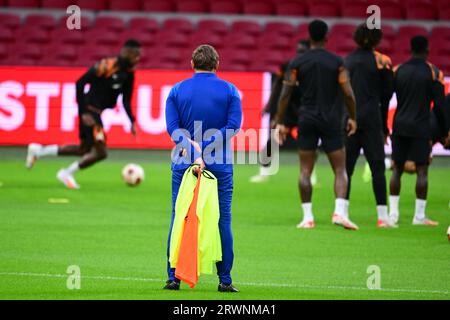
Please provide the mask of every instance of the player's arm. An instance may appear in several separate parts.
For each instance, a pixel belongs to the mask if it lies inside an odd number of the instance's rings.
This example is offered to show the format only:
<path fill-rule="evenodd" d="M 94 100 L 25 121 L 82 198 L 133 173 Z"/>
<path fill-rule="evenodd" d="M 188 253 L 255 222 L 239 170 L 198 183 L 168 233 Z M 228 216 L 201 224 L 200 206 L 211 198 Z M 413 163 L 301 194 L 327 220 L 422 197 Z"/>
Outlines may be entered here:
<path fill-rule="evenodd" d="M 174 86 L 171 90 L 168 97 L 166 101 L 166 106 L 165 111 L 167 132 L 176 145 L 176 149 L 179 153 L 179 155 L 187 155 L 190 160 L 193 153 L 195 161 L 196 160 L 201 157 L 201 149 L 199 145 L 195 141 L 191 140 L 190 133 L 185 129 L 180 127 L 180 116 L 178 111 L 177 100 L 177 86 Z"/>
<path fill-rule="evenodd" d="M 381 96 L 381 111 L 382 117 L 383 131 L 386 138 L 389 134 L 389 131 L 387 123 L 388 121 L 388 114 L 390 101 L 394 92 L 394 74 L 390 65 L 389 66 L 380 70 L 380 74 L 382 86 L 381 91 L 382 89 Z"/>
<path fill-rule="evenodd" d="M 92 66 L 94 67 L 89 68 L 87 72 L 82 75 L 76 82 L 76 100 L 80 111 L 84 111 L 86 106 L 85 95 L 84 91 L 86 84 L 91 84 L 97 76 L 96 71 L 96 66 Z"/>
<path fill-rule="evenodd" d="M 276 141 L 281 145 L 286 139 L 287 135 L 289 131 L 284 124 L 285 117 L 286 111 L 294 89 L 297 83 L 297 69 L 293 68 L 289 68 L 286 73 L 281 92 L 278 102 L 277 113 L 275 119 L 277 126 L 276 125 L 277 134 L 275 137 Z"/>
<path fill-rule="evenodd" d="M 275 79 L 272 85 L 271 89 L 271 93 L 268 101 L 263 111 L 267 113 L 270 112 L 271 107 L 278 103 L 278 98 L 279 98 L 283 83 L 284 77 L 282 72 L 281 70 L 275 75 Z"/>
<path fill-rule="evenodd" d="M 131 124 L 131 131 L 134 136 L 136 134 L 135 123 L 135 118 L 132 112 L 131 105 L 134 83 L 134 74 L 131 74 L 130 78 L 124 83 L 124 85 L 122 95 L 122 100 L 124 108 L 130 120 Z"/>
<path fill-rule="evenodd" d="M 347 130 L 349 136 L 355 133 L 357 128 L 356 119 L 356 102 L 353 90 L 350 83 L 350 78 L 347 69 L 342 66 L 339 71 L 338 82 L 341 88 L 344 95 L 344 102 L 346 106 L 348 112 L 349 118 L 347 125 Z"/>
<path fill-rule="evenodd" d="M 440 128 L 443 135 L 450 139 L 450 125 L 446 116 L 445 111 L 445 96 L 444 77 L 441 71 L 437 70 L 436 80 L 433 83 L 433 100 L 434 104 L 433 111 L 435 114 Z"/>

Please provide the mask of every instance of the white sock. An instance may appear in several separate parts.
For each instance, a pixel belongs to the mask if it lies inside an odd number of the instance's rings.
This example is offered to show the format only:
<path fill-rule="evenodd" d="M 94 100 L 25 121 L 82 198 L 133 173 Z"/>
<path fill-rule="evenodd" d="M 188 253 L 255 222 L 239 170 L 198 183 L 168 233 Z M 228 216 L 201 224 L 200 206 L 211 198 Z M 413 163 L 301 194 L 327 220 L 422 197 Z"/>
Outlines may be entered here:
<path fill-rule="evenodd" d="M 345 204 L 344 211 L 344 217 L 347 218 L 349 217 L 349 200 L 345 199 L 344 198 L 345 203 L 343 204 Z"/>
<path fill-rule="evenodd" d="M 47 156 L 56 156 L 58 152 L 58 146 L 56 145 L 49 145 L 47 146 L 43 146 L 37 153 L 38 157 Z"/>
<path fill-rule="evenodd" d="M 415 206 L 415 218 L 419 220 L 421 220 L 425 219 L 425 212 L 426 204 L 426 200 L 420 199 L 416 199 Z"/>
<path fill-rule="evenodd" d="M 304 220 L 311 221 L 315 220 L 314 219 L 313 213 L 312 210 L 312 204 L 311 202 L 309 203 L 302 203 L 302 207 L 304 216 Z"/>
<path fill-rule="evenodd" d="M 77 162 L 73 162 L 66 170 L 68 173 L 72 175 L 80 169 L 79 167 L 79 163 L 76 161 Z"/>
<path fill-rule="evenodd" d="M 340 198 L 336 198 L 335 203 L 335 208 L 334 213 L 335 213 L 342 217 L 346 217 L 345 211 L 346 205 L 346 201 L 348 200 Z"/>
<path fill-rule="evenodd" d="M 389 195 L 389 215 L 392 216 L 398 216 L 399 214 L 399 200 L 400 196 Z"/>
<path fill-rule="evenodd" d="M 379 221 L 380 220 L 387 221 L 388 219 L 388 209 L 387 205 L 377 205 L 376 210 L 377 208 L 377 213 Z"/>

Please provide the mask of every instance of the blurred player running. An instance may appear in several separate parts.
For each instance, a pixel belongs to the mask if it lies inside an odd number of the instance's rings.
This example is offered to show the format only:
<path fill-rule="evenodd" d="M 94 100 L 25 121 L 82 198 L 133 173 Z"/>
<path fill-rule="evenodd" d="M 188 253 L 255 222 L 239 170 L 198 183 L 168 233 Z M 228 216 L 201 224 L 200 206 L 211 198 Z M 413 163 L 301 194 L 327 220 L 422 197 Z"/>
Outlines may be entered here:
<path fill-rule="evenodd" d="M 274 129 L 276 125 L 275 118 L 277 111 L 278 103 L 282 88 L 282 86 L 289 63 L 289 61 L 282 64 L 278 72 L 273 75 L 274 79 L 272 85 L 271 94 L 267 104 L 264 110 L 265 113 L 269 113 L 270 117 L 270 129 Z M 271 170 L 271 158 L 279 156 L 274 153 L 271 147 L 272 137 L 269 137 L 265 147 L 261 153 L 261 162 L 258 174 L 250 178 L 250 182 L 256 183 L 265 182 L 272 173 Z M 297 107 L 295 104 L 290 102 L 285 115 L 285 125 L 290 128 L 296 128 L 298 115 L 297 114 Z M 297 57 L 301 55 L 309 49 L 310 45 L 308 40 L 299 40 L 297 47 Z M 297 93 L 294 91 L 291 101 L 294 101 Z"/>
<path fill-rule="evenodd" d="M 381 40 L 383 35 L 381 29 L 369 29 L 365 23 L 357 27 L 354 36 L 354 40 L 359 47 L 345 59 L 345 65 L 349 72 L 358 108 L 357 120 L 358 126 L 356 133 L 346 139 L 346 163 L 348 179 L 346 210 L 347 216 L 350 194 L 351 180 L 357 160 L 362 149 L 371 169 L 373 189 L 376 199 L 378 220 L 377 227 L 391 227 L 388 214 L 385 169 L 385 160 L 384 143 L 389 133 L 387 125 L 387 118 L 389 103 L 393 93 L 393 72 L 390 58 L 379 53 L 374 50 Z"/>
<path fill-rule="evenodd" d="M 354 134 L 357 128 L 356 121 L 356 108 L 355 99 L 349 79 L 348 72 L 344 67 L 342 59 L 324 49 L 327 38 L 328 28 L 327 24 L 321 20 L 314 20 L 309 25 L 311 49 L 291 62 L 283 87 L 276 120 L 279 133 L 278 139 L 281 144 L 290 130 L 283 124 L 285 111 L 294 88 L 298 84 L 300 92 L 298 128 L 299 126 L 298 141 L 301 174 L 299 181 L 299 186 L 304 216 L 303 221 L 298 224 L 297 228 L 314 228 L 315 225 L 311 201 L 312 194 L 311 175 L 314 167 L 319 139 L 321 140 L 323 149 L 327 155 L 335 175 L 335 182 L 334 186 L 336 199 L 332 223 L 354 230 L 359 228 L 345 216 L 345 198 L 347 191 L 347 176 L 345 164 L 344 131 L 342 127 L 343 111 L 343 101 L 346 105 L 350 117 L 347 123 L 347 131 L 349 135 Z"/>
<path fill-rule="evenodd" d="M 440 128 L 448 128 L 443 108 L 445 102 L 443 76 L 441 71 L 426 60 L 428 56 L 428 39 L 422 36 L 416 36 L 411 39 L 411 46 L 412 58 L 408 61 L 396 68 L 394 84 L 398 103 L 394 118 L 392 140 L 392 148 L 393 170 L 390 183 L 390 217 L 396 224 L 399 219 L 399 204 L 401 181 L 401 177 L 404 170 L 404 165 L 407 160 L 415 162 L 417 175 L 416 186 L 416 197 L 415 212 L 412 225 L 424 225 L 435 226 L 439 223 L 427 218 L 425 212 L 428 187 L 428 163 L 431 150 L 430 105 L 434 101 L 434 111 Z"/>
<path fill-rule="evenodd" d="M 28 152 L 26 162 L 26 166 L 31 169 L 36 160 L 44 156 L 81 156 L 80 160 L 73 163 L 68 167 L 58 171 L 57 178 L 67 187 L 71 189 L 80 189 L 73 175 L 80 169 L 84 169 L 106 158 L 107 154 L 106 139 L 101 118 L 102 111 L 108 108 L 115 108 L 119 94 L 123 94 L 123 105 L 131 123 L 131 132 L 135 135 L 135 119 L 131 110 L 131 99 L 133 91 L 134 75 L 134 69 L 140 58 L 140 43 L 131 39 L 125 42 L 120 52 L 119 56 L 103 59 L 90 68 L 76 83 L 76 96 L 78 107 L 80 144 L 60 146 L 54 145 L 43 146 L 39 144 L 33 143 L 28 146 Z M 84 93 L 86 84 L 91 84 L 88 92 Z"/>

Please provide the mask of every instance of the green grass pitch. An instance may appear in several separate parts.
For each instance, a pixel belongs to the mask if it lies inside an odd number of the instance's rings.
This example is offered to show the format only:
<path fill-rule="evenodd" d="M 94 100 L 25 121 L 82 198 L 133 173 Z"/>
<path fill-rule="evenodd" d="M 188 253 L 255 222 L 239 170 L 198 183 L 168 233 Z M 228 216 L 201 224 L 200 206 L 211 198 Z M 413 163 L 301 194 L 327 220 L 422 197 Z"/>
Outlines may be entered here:
<path fill-rule="evenodd" d="M 348 231 L 330 224 L 334 204 L 331 171 L 322 158 L 318 166 L 319 186 L 313 191 L 313 205 L 317 225 L 315 230 L 299 230 L 295 228 L 301 217 L 297 188 L 298 167 L 293 153 L 283 154 L 281 171 L 267 183 L 256 185 L 248 183 L 249 177 L 257 172 L 257 166 L 235 166 L 235 189 L 233 207 L 233 222 L 235 261 L 232 273 L 235 285 L 242 291 L 237 294 L 222 294 L 217 292 L 217 279 L 215 275 L 201 275 L 198 285 L 193 289 L 184 284 L 179 292 L 168 292 L 162 289 L 166 276 L 166 244 L 170 215 L 171 184 L 168 152 L 135 151 L 129 152 L 113 151 L 110 159 L 77 175 L 82 190 L 67 190 L 55 179 L 56 171 L 71 162 L 71 158 L 41 159 L 31 172 L 24 168 L 25 148 L 0 148 L 0 299 L 307 299 L 450 299 L 450 244 L 445 234 L 450 222 L 449 159 L 439 161 L 430 168 L 430 184 L 427 211 L 429 216 L 441 222 L 437 228 L 411 226 L 414 207 L 414 176 L 404 176 L 402 186 L 400 228 L 390 230 L 376 229 L 376 214 L 371 185 L 361 181 L 362 165 L 357 166 L 351 199 L 351 217 L 360 227 L 359 232 Z M 130 188 L 121 181 L 120 170 L 128 161 L 142 164 L 146 172 L 146 180 L 140 187 Z M 67 267 L 75 264 L 81 269 L 81 289 L 72 291 L 67 288 Z M 367 268 L 372 265 L 379 266 L 381 274 L 381 290 L 369 290 Z M 68 199 L 68 203 L 50 203 L 48 199 Z"/>

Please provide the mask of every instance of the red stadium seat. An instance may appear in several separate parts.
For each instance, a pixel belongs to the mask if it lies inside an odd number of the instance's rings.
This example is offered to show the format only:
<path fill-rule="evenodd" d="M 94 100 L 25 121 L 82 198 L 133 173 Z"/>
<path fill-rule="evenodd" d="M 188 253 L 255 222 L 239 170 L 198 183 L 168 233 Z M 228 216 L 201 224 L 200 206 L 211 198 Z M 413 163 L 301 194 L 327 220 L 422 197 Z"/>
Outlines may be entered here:
<path fill-rule="evenodd" d="M 381 29 L 383 32 L 383 38 L 385 38 L 389 40 L 392 40 L 396 38 L 397 34 L 397 32 L 395 28 L 391 25 L 385 24 L 387 23 L 382 23 L 381 28 Z"/>
<path fill-rule="evenodd" d="M 62 9 L 66 9 L 68 7 L 73 4 L 73 1 L 69 0 L 41 0 L 41 4 L 42 8 Z"/>
<path fill-rule="evenodd" d="M 65 45 L 78 45 L 82 44 L 86 42 L 86 31 L 78 30 L 68 30 L 68 29 L 64 27 L 59 27 L 61 28 L 56 29 L 51 32 L 51 39 L 52 37 L 54 43 L 56 42 Z"/>
<path fill-rule="evenodd" d="M 39 0 L 8 0 L 8 5 L 9 7 L 24 8 L 38 8 L 39 6 Z"/>
<path fill-rule="evenodd" d="M 431 0 L 414 0 L 412 1 L 408 1 L 406 11 L 406 15 L 408 19 L 433 20 L 436 19 L 437 15 L 435 9 L 435 8 Z"/>
<path fill-rule="evenodd" d="M 20 16 L 10 13 L 0 13 L 0 28 L 4 28 L 15 29 L 19 27 L 21 23 L 21 19 Z"/>
<path fill-rule="evenodd" d="M 242 13 L 241 3 L 237 0 L 212 0 L 210 3 L 210 13 L 227 14 L 238 14 Z"/>
<path fill-rule="evenodd" d="M 354 24 L 342 23 L 335 23 L 331 28 L 330 33 L 330 37 L 336 37 L 334 36 L 350 38 L 351 39 L 357 27 L 358 26 Z"/>
<path fill-rule="evenodd" d="M 258 48 L 261 50 L 285 50 L 290 51 L 290 50 L 292 46 L 292 41 L 290 37 L 283 36 L 275 33 L 264 33 L 259 37 L 258 42 Z"/>
<path fill-rule="evenodd" d="M 124 21 L 120 18 L 118 16 L 112 17 L 114 16 L 101 16 L 96 18 L 95 23 L 95 28 L 100 29 L 108 29 L 112 31 L 119 32 L 124 30 L 125 28 Z"/>
<path fill-rule="evenodd" d="M 129 29 L 138 31 L 154 33 L 158 31 L 159 29 L 159 25 L 157 21 L 157 20 L 152 19 L 144 17 L 132 17 L 128 22 L 128 27 Z"/>
<path fill-rule="evenodd" d="M 59 66 L 67 65 L 71 65 L 73 61 L 77 59 L 77 46 L 62 46 L 58 44 L 51 44 L 53 45 L 46 46 L 42 48 L 43 54 L 44 55 L 40 62 L 40 65 Z"/>
<path fill-rule="evenodd" d="M 318 1 L 311 0 L 310 2 L 309 0 L 309 14 L 310 16 L 319 17 L 335 17 L 340 16 L 338 6 L 336 2 L 332 0 L 328 0 Z"/>
<path fill-rule="evenodd" d="M 40 45 L 35 44 L 23 43 L 19 43 L 14 46 L 11 49 L 14 54 L 14 56 L 16 56 L 20 59 L 24 58 L 35 59 L 37 60 L 41 58 L 43 54 L 42 55 L 42 50 Z"/>
<path fill-rule="evenodd" d="M 228 27 L 226 23 L 221 20 L 208 19 L 206 20 L 201 20 L 198 22 L 197 29 L 200 31 L 206 30 L 209 31 L 222 35 L 227 33 L 228 31 Z"/>
<path fill-rule="evenodd" d="M 429 34 L 427 30 L 423 27 L 415 25 L 403 25 L 398 28 L 398 38 L 408 38 L 408 40 L 412 37 L 418 35 L 428 36 Z"/>
<path fill-rule="evenodd" d="M 231 32 L 235 32 L 246 33 L 257 36 L 261 31 L 261 27 L 259 23 L 251 21 L 236 21 L 232 23 L 231 28 Z"/>
<path fill-rule="evenodd" d="M 141 8 L 141 4 L 140 0 L 125 0 L 127 1 L 121 0 L 109 0 L 109 8 L 110 10 L 123 11 L 139 11 Z"/>
<path fill-rule="evenodd" d="M 303 23 L 298 26 L 297 34 L 295 35 L 297 39 L 308 39 L 309 37 L 308 25 L 307 23 Z"/>
<path fill-rule="evenodd" d="M 10 55 L 8 48 L 8 46 L 4 44 L 0 44 L 0 66 L 2 63 L 2 61 L 8 59 Z"/>
<path fill-rule="evenodd" d="M 175 7 L 172 1 L 170 0 L 153 0 L 149 1 L 143 1 L 142 6 L 144 11 L 157 12 L 171 12 L 175 11 Z"/>
<path fill-rule="evenodd" d="M 50 15 L 40 14 L 29 14 L 31 15 L 27 15 L 25 19 L 24 24 L 30 26 L 34 28 L 38 28 L 51 29 L 55 28 L 57 25 L 57 23 L 54 17 Z"/>
<path fill-rule="evenodd" d="M 254 49 L 258 46 L 257 45 L 256 39 L 252 36 L 248 34 L 244 33 L 230 33 L 230 34 L 226 36 L 223 40 L 225 44 L 226 48 L 231 48 L 250 49 Z"/>
<path fill-rule="evenodd" d="M 275 63 L 268 63 L 261 61 L 253 61 L 248 67 L 248 71 L 267 72 L 275 73 L 279 71 L 280 67 L 280 65 Z"/>
<path fill-rule="evenodd" d="M 188 19 L 176 18 L 169 18 L 164 21 L 162 29 L 167 30 L 171 30 L 184 33 L 191 33 L 194 29 L 193 23 L 189 20 Z"/>
<path fill-rule="evenodd" d="M 281 64 L 286 62 L 285 52 L 281 51 L 261 52 L 257 51 L 253 56 L 254 60 L 258 59 L 260 61 L 266 64 L 274 64 L 281 65 Z"/>
<path fill-rule="evenodd" d="M 157 40 L 161 45 L 166 47 L 181 48 L 186 47 L 190 45 L 189 41 L 189 37 L 185 34 L 179 32 L 175 30 L 165 30 L 156 35 L 158 40 Z"/>
<path fill-rule="evenodd" d="M 295 32 L 294 26 L 292 24 L 285 22 L 267 22 L 265 26 L 265 32 L 268 33 L 277 33 L 281 35 L 288 36 L 292 36 Z"/>
<path fill-rule="evenodd" d="M 223 71 L 238 72 L 244 72 L 248 70 L 248 65 L 246 64 L 238 63 L 224 62 L 226 61 L 219 63 L 219 70 Z"/>
<path fill-rule="evenodd" d="M 195 47 L 202 44 L 207 44 L 211 45 L 217 49 L 222 48 L 224 44 L 223 41 L 223 37 L 217 33 L 213 33 L 205 31 L 204 32 L 200 31 L 199 32 L 192 34 L 189 41 L 191 45 Z"/>
<path fill-rule="evenodd" d="M 394 67 L 401 64 L 405 62 L 411 58 L 409 57 L 411 57 L 409 53 L 393 53 L 390 57 L 392 61 Z"/>
<path fill-rule="evenodd" d="M 395 54 L 410 55 L 410 38 L 408 37 L 399 37 L 393 42 L 394 48 L 394 52 Z"/>
<path fill-rule="evenodd" d="M 444 26 L 437 26 L 432 29 L 430 39 L 443 40 L 450 40 L 450 27 Z"/>
<path fill-rule="evenodd" d="M 15 41 L 19 41 L 25 43 L 31 43 L 38 44 L 49 43 L 51 39 L 48 31 L 44 29 L 36 28 L 34 28 L 30 26 L 26 26 L 17 30 L 15 34 L 17 40 Z"/>
<path fill-rule="evenodd" d="M 108 0 L 94 0 L 96 1 L 88 0 L 78 0 L 75 2 L 81 9 L 82 10 L 96 10 L 98 11 L 103 10 L 107 10 L 108 6 Z"/>
<path fill-rule="evenodd" d="M 129 29 L 131 30 L 127 30 L 121 34 L 120 39 L 120 44 L 123 44 L 126 40 L 130 39 L 134 39 L 140 42 L 142 46 L 151 47 L 151 46 L 155 46 L 158 42 L 156 33 L 150 33 L 144 30 Z"/>
<path fill-rule="evenodd" d="M 116 47 L 121 44 L 121 33 L 119 33 L 110 29 L 103 30 L 101 29 L 93 29 L 84 33 L 84 37 L 86 37 L 88 42 L 92 45 L 98 45 L 105 46 Z"/>
<path fill-rule="evenodd" d="M 251 62 L 251 58 L 247 50 L 225 49 L 223 50 L 222 51 L 222 56 L 221 60 L 225 63 L 232 64 L 242 64 L 247 65 Z"/>
<path fill-rule="evenodd" d="M 380 8 L 382 11 L 382 18 L 395 19 L 403 19 L 405 15 L 404 12 L 404 8 L 401 2 L 397 0 L 380 0 L 382 1 L 377 1 L 376 3 Z"/>
<path fill-rule="evenodd" d="M 173 48 L 164 48 L 163 50 L 163 54 L 161 54 L 160 59 L 159 61 L 165 63 L 165 62 L 169 62 L 173 63 L 178 64 L 183 58 L 180 53 L 180 50 Z"/>
<path fill-rule="evenodd" d="M 341 10 L 342 16 L 347 17 L 360 17 L 365 18 L 368 16 L 366 12 L 367 8 L 370 4 L 365 0 L 343 0 L 345 1 L 341 1 Z M 383 9 L 380 10 L 383 12 Z"/>
<path fill-rule="evenodd" d="M 305 2 L 301 2 L 293 0 L 291 1 L 283 1 L 281 2 L 275 1 L 276 7 L 276 13 L 277 15 L 286 16 L 306 16 L 307 12 L 307 7 Z"/>
<path fill-rule="evenodd" d="M 430 42 L 430 54 L 433 55 L 446 55 L 450 56 L 450 40 L 444 39 L 438 39 L 432 38 Z"/>
<path fill-rule="evenodd" d="M 78 55 L 81 56 L 85 56 L 93 63 L 103 58 L 108 57 L 115 56 L 116 54 L 109 46 L 105 46 L 95 45 L 91 46 L 87 45 L 89 46 L 83 46 L 85 47 L 78 49 L 84 54 Z"/>
<path fill-rule="evenodd" d="M 246 0 L 243 6 L 243 10 L 244 14 L 269 15 L 273 15 L 275 12 L 273 4 L 271 0 Z"/>
<path fill-rule="evenodd" d="M 178 0 L 176 4 L 176 10 L 177 12 L 196 13 L 206 13 L 208 10 L 208 6 L 206 2 L 202 0 Z"/>

